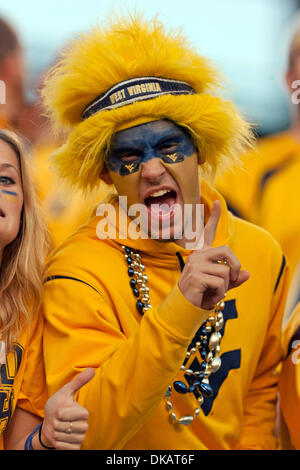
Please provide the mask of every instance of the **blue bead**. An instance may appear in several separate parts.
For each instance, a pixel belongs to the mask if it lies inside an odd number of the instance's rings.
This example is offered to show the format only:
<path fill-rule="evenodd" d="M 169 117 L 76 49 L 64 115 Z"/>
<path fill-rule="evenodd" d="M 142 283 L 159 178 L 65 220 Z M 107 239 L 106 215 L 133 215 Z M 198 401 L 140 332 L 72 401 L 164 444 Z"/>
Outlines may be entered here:
<path fill-rule="evenodd" d="M 194 392 L 196 387 L 194 383 L 193 385 L 190 386 L 188 390 L 189 393 L 193 393 Z"/>
<path fill-rule="evenodd" d="M 134 288 L 133 289 L 133 294 L 138 298 L 140 294 L 138 289 Z"/>
<path fill-rule="evenodd" d="M 132 279 L 131 278 L 130 283 L 131 288 L 135 288 L 135 287 L 137 283 L 135 279 Z"/>
<path fill-rule="evenodd" d="M 142 303 L 139 299 L 136 304 L 136 307 L 139 313 L 142 315 L 144 314 L 143 310 L 144 306 L 143 301 Z"/>
<path fill-rule="evenodd" d="M 200 330 L 200 334 L 204 336 L 205 335 L 207 334 L 206 325 L 203 325 Z"/>
<path fill-rule="evenodd" d="M 203 360 L 205 360 L 207 356 L 207 353 L 205 349 L 203 349 L 200 351 L 200 355 Z"/>
<path fill-rule="evenodd" d="M 131 254 L 131 249 L 127 247 L 125 247 L 125 250 L 126 254 Z"/>
<path fill-rule="evenodd" d="M 128 270 L 128 274 L 131 278 L 134 274 L 134 269 L 131 267 L 129 267 Z"/>
<path fill-rule="evenodd" d="M 177 381 L 173 383 L 173 388 L 174 386 L 175 391 L 181 394 L 186 394 L 188 392 L 188 388 L 185 383 L 184 383 L 181 381 Z"/>
<path fill-rule="evenodd" d="M 206 365 L 206 362 L 202 362 L 200 366 L 201 370 L 204 371 L 205 371 L 207 363 Z"/>
<path fill-rule="evenodd" d="M 129 266 L 130 265 L 132 264 L 132 259 L 129 255 L 127 258 L 127 262 Z"/>
<path fill-rule="evenodd" d="M 213 395 L 213 390 L 210 384 L 209 384 L 202 382 L 198 387 L 202 394 L 207 397 L 212 397 Z"/>

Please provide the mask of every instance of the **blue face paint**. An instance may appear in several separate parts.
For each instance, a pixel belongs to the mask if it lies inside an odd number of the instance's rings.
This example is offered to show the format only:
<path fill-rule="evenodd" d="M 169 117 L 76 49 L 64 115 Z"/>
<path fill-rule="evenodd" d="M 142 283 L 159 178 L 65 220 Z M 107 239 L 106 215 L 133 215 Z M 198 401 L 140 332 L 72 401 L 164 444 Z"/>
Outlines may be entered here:
<path fill-rule="evenodd" d="M 160 120 L 147 123 L 118 132 L 113 140 L 111 150 L 107 160 L 108 167 L 111 171 L 116 172 L 123 176 L 135 173 L 139 170 L 141 164 L 154 158 L 158 158 L 165 162 L 170 164 L 182 162 L 185 158 L 194 154 L 195 148 L 192 139 L 186 130 L 167 120 Z"/>
<path fill-rule="evenodd" d="M 18 194 L 12 191 L 4 190 L 2 190 L 2 193 L 8 195 L 14 196 L 18 196 Z"/>

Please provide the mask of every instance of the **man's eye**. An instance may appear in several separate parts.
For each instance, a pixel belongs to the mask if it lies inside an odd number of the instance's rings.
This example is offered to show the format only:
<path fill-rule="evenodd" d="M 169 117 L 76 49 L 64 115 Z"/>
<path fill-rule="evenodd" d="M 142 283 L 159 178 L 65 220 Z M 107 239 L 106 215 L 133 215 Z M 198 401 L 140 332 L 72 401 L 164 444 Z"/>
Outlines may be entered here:
<path fill-rule="evenodd" d="M 175 151 L 177 147 L 177 144 L 175 143 L 171 143 L 169 144 L 165 144 L 159 147 L 159 151 L 164 154 L 166 154 L 171 153 Z"/>
<path fill-rule="evenodd" d="M 139 156 L 134 154 L 127 154 L 129 155 L 124 155 L 120 156 L 121 161 L 124 162 L 131 162 L 135 161 L 139 159 Z"/>
<path fill-rule="evenodd" d="M 11 184 L 15 184 L 15 183 L 12 179 L 12 178 L 5 176 L 0 176 L 0 184 L 4 184 L 6 185 Z"/>

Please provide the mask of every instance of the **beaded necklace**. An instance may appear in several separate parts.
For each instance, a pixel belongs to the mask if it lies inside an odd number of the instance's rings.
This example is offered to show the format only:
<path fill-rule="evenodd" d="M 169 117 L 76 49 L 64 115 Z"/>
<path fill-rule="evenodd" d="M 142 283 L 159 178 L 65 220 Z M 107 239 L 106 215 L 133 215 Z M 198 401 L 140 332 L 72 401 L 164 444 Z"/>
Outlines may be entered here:
<path fill-rule="evenodd" d="M 221 365 L 221 359 L 219 356 L 222 336 L 220 332 L 224 325 L 223 312 L 225 305 L 225 301 L 221 301 L 216 304 L 214 309 L 210 311 L 207 319 L 201 326 L 188 348 L 183 364 L 180 369 L 189 385 L 181 380 L 173 381 L 173 387 L 169 385 L 165 395 L 166 408 L 173 423 L 184 425 L 190 425 L 200 412 L 200 407 L 204 401 L 204 397 L 212 397 L 214 392 L 209 382 L 210 375 L 218 371 Z M 145 267 L 142 263 L 140 254 L 135 252 L 130 247 L 122 246 L 125 253 L 125 257 L 128 267 L 128 273 L 130 280 L 130 286 L 134 295 L 137 299 L 136 306 L 138 312 L 141 316 L 151 307 L 149 293 L 149 288 L 147 285 L 148 278 L 145 272 Z M 173 410 L 173 405 L 171 401 L 171 397 L 173 388 L 179 394 L 197 393 L 197 406 L 192 415 L 185 415 L 179 418 Z M 193 362 L 196 356 L 198 351 L 202 360 L 199 371 L 191 368 Z"/>

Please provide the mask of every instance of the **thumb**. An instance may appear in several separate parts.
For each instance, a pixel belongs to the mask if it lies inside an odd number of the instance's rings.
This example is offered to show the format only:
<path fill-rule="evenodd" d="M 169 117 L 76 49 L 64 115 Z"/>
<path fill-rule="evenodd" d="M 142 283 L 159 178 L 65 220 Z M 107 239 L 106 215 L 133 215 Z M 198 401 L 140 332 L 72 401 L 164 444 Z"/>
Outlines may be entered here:
<path fill-rule="evenodd" d="M 249 272 L 245 270 L 241 270 L 239 274 L 238 278 L 236 281 L 230 282 L 229 289 L 235 288 L 238 287 L 245 282 L 248 281 L 248 280 L 250 276 Z"/>
<path fill-rule="evenodd" d="M 69 395 L 73 400 L 77 391 L 86 384 L 93 378 L 95 374 L 95 370 L 92 368 L 87 368 L 78 375 L 73 380 L 62 387 L 61 390 L 64 394 Z"/>

